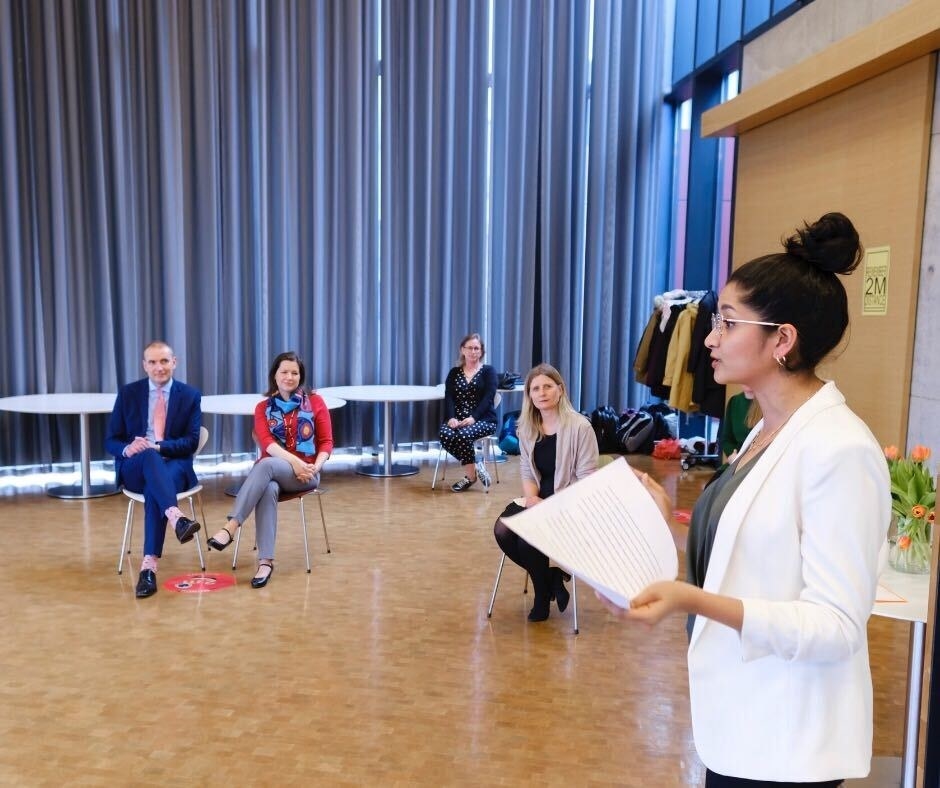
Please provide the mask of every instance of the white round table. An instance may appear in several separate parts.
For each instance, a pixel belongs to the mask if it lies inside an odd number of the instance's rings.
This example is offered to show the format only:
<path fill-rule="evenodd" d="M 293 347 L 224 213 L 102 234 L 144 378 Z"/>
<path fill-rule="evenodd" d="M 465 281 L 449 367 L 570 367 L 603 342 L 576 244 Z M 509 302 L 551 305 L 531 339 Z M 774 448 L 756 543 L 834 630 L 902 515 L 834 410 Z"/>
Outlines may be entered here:
<path fill-rule="evenodd" d="M 910 622 L 911 626 L 908 677 L 908 693 L 905 719 L 904 744 L 901 762 L 901 777 L 900 784 L 902 788 L 915 788 L 918 741 L 925 640 L 930 578 L 930 574 L 910 574 L 897 571 L 889 566 L 879 577 L 879 585 L 903 598 L 904 602 L 898 601 L 884 602 L 876 600 L 873 610 L 874 615 Z"/>
<path fill-rule="evenodd" d="M 384 457 L 381 465 L 365 463 L 356 468 L 358 474 L 374 477 L 392 477 L 412 475 L 419 473 L 419 467 L 406 464 L 396 464 L 392 462 L 393 433 L 392 412 L 392 404 L 398 402 L 414 402 L 440 400 L 444 397 L 443 388 L 438 386 L 392 385 L 357 385 L 320 388 L 319 393 L 353 401 L 384 403 Z"/>
<path fill-rule="evenodd" d="M 204 413 L 224 415 L 244 415 L 253 416 L 258 403 L 265 399 L 262 395 L 247 393 L 240 394 L 203 395 L 201 402 L 201 408 Z M 324 395 L 319 391 L 314 392 L 320 394 L 329 410 L 345 407 L 346 400 L 333 396 Z M 227 495 L 234 497 L 243 482 L 239 483 L 224 490 Z"/>
<path fill-rule="evenodd" d="M 253 415 L 257 404 L 265 398 L 258 394 L 223 394 L 219 395 L 203 395 L 201 402 L 202 412 L 225 415 Z M 347 403 L 342 399 L 331 396 L 325 396 L 321 395 L 329 410 L 343 407 Z M 320 394 L 317 390 L 315 393 Z"/>
<path fill-rule="evenodd" d="M 113 410 L 116 393 L 51 393 L 45 394 L 22 395 L 0 398 L 0 410 L 41 415 L 80 415 L 80 483 L 72 485 L 54 485 L 46 489 L 47 495 L 65 499 L 83 499 L 113 495 L 119 491 L 115 484 L 91 484 L 90 477 L 89 416 L 96 413 L 109 413 Z"/>

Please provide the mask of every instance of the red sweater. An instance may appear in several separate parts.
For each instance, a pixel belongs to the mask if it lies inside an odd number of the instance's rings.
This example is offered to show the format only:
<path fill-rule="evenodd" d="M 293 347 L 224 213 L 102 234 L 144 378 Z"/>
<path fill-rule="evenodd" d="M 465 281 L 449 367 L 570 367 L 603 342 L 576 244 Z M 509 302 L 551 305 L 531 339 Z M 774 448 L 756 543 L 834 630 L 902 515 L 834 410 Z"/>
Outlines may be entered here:
<path fill-rule="evenodd" d="M 318 394 L 308 393 L 314 416 L 316 453 L 332 453 L 334 447 L 331 422 L 329 411 L 324 401 Z M 255 407 L 254 422 L 254 431 L 261 449 L 262 456 L 268 456 L 267 448 L 277 441 L 270 431 L 266 414 L 269 398 L 265 398 Z M 309 463 L 314 462 L 315 456 L 307 455 L 296 451 L 296 429 L 297 415 L 295 410 L 285 415 L 285 429 L 287 436 L 287 445 L 283 447 L 299 458 Z"/>

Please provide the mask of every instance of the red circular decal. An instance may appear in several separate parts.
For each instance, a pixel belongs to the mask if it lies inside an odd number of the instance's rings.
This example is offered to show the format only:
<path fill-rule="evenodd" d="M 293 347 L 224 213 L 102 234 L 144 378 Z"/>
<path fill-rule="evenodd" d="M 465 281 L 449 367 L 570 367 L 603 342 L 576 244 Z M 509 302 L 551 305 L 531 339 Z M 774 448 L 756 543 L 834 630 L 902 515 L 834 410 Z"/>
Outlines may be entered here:
<path fill-rule="evenodd" d="M 686 524 L 690 522 L 691 516 L 691 511 L 684 509 L 675 509 L 673 512 L 673 517 L 676 522 Z"/>
<path fill-rule="evenodd" d="M 234 586 L 236 582 L 234 575 L 214 573 L 191 573 L 176 576 L 168 579 L 163 584 L 164 590 L 182 593 L 202 593 L 220 590 Z"/>

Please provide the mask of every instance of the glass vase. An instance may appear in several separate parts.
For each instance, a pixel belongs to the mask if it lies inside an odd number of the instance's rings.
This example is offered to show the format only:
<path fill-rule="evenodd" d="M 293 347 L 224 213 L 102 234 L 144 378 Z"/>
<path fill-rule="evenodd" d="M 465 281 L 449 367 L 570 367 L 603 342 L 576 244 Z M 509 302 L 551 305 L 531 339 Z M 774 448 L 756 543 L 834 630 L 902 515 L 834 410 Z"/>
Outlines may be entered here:
<path fill-rule="evenodd" d="M 889 563 L 897 571 L 915 574 L 929 574 L 931 570 L 931 556 L 932 524 L 922 518 L 902 517 L 897 517 L 896 533 L 889 538 Z"/>

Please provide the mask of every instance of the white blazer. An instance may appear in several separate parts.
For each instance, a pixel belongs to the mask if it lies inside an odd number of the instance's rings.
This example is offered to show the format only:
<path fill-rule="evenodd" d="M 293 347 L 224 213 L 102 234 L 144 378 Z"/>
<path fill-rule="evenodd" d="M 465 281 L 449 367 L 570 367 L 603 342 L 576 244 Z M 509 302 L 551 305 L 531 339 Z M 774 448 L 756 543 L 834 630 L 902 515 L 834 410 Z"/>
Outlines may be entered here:
<path fill-rule="evenodd" d="M 890 485 L 886 460 L 870 429 L 849 409 L 834 383 L 830 382 L 795 412 L 751 470 L 728 503 L 719 521 L 703 589 L 744 600 L 744 619 L 741 633 L 698 615 L 691 637 L 688 654 L 693 732 L 698 753 L 708 768 L 723 775 L 773 781 L 818 781 L 866 776 L 870 769 L 872 738 L 872 691 L 866 625 L 874 603 L 879 555 L 890 520 Z M 756 427 L 742 447 L 742 453 L 757 432 Z"/>

